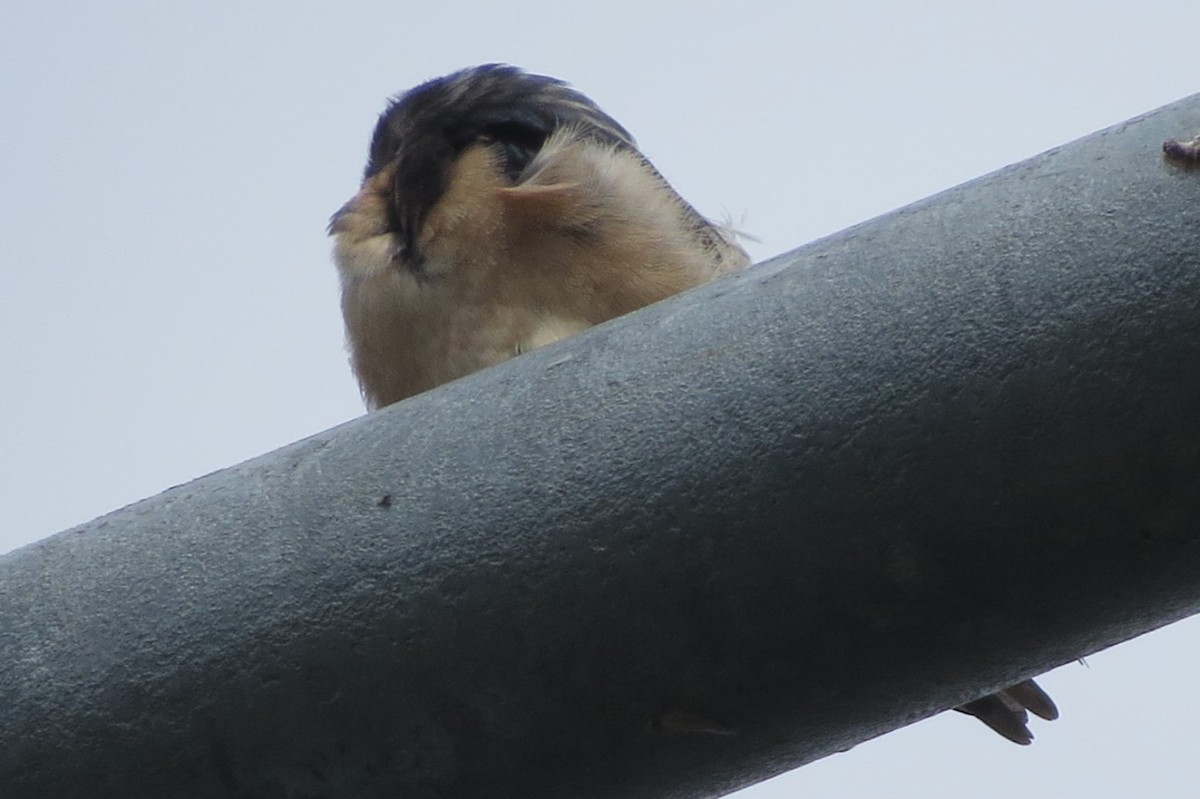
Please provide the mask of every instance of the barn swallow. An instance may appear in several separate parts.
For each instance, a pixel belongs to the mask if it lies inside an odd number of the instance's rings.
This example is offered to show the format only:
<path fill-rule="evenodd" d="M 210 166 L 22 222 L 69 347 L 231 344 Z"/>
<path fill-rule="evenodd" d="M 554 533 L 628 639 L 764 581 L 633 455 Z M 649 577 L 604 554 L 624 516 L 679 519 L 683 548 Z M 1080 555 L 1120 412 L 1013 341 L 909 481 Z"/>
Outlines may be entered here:
<path fill-rule="evenodd" d="M 352 363 L 368 408 L 377 409 L 748 266 L 749 258 L 729 230 L 706 219 L 681 197 L 638 149 L 630 133 L 585 96 L 555 78 L 529 74 L 511 66 L 492 64 L 467 69 L 424 83 L 393 99 L 376 123 L 360 191 L 333 215 L 329 227 L 342 286 L 342 306 Z M 1016 743 L 1030 743 L 1026 709 L 1046 719 L 1058 716 L 1052 701 L 1032 680 L 959 707 Z"/>
<path fill-rule="evenodd" d="M 631 134 L 586 97 L 557 79 L 528 74 L 510 66 L 484 65 L 424 83 L 393 100 L 377 122 L 360 191 L 333 216 L 329 227 L 342 286 L 342 306 L 353 367 L 369 408 L 379 408 L 675 294 L 747 265 L 750 259 L 727 230 L 707 220 L 679 196 L 637 148 Z"/>

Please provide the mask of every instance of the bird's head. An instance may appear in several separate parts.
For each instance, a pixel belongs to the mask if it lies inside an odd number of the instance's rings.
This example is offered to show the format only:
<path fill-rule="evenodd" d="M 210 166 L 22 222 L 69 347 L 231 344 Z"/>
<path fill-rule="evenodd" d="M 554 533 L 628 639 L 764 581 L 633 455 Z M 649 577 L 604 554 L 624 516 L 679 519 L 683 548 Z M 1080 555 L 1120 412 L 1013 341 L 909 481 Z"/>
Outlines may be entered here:
<path fill-rule="evenodd" d="M 375 126 L 361 191 L 332 216 L 328 232 L 360 242 L 375 241 L 376 256 L 387 258 L 394 265 L 420 273 L 424 265 L 423 237 L 430 213 L 446 194 L 453 179 L 483 178 L 514 186 L 551 135 L 558 129 L 570 128 L 578 135 L 619 148 L 636 149 L 632 136 L 588 98 L 555 78 L 529 74 L 511 66 L 492 64 L 467 69 L 424 83 L 393 99 Z M 466 177 L 456 173 L 468 152 L 477 155 L 471 164 L 492 174 Z"/>

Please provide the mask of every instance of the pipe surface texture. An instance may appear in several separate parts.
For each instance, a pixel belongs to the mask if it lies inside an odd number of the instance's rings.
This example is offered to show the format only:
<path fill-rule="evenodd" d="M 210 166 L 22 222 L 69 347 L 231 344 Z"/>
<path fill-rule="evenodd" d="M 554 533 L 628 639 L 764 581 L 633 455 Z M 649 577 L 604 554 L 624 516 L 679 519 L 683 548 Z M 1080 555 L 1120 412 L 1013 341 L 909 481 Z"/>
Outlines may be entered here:
<path fill-rule="evenodd" d="M 562 342 L 35 543 L 0 558 L 0 795 L 6 799 L 98 797 L 404 797 L 711 797 L 776 774 L 1198 611 L 1200 590 L 1200 172 L 1163 158 L 1162 140 L 1200 132 L 1200 94 Z"/>

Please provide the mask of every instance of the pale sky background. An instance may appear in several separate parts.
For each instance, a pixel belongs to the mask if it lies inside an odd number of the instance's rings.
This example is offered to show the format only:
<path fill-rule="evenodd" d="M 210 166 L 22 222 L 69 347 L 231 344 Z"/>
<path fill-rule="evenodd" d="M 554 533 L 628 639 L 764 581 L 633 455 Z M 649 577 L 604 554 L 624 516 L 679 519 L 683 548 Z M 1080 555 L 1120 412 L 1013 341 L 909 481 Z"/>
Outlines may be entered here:
<path fill-rule="evenodd" d="M 363 410 L 346 362 L 325 221 L 356 190 L 371 129 L 388 95 L 466 65 L 500 60 L 570 80 L 630 129 L 658 168 L 703 212 L 730 219 L 762 241 L 749 246 L 758 261 L 1200 90 L 1200 9 L 1192 2 L 742 2 L 727 4 L 624 2 L 383 2 L 33 3 L 10 0 L 0 12 L 0 395 L 0 552 L 358 416 Z M 1193 619 L 1061 669 L 1043 679 L 1064 712 L 1060 722 L 1035 724 L 1036 744 L 1014 747 L 963 715 L 945 714 L 738 794 L 739 799 L 783 797 L 1178 797 L 1195 795 L 1198 766 L 1193 719 L 1200 714 L 1200 623 Z"/>

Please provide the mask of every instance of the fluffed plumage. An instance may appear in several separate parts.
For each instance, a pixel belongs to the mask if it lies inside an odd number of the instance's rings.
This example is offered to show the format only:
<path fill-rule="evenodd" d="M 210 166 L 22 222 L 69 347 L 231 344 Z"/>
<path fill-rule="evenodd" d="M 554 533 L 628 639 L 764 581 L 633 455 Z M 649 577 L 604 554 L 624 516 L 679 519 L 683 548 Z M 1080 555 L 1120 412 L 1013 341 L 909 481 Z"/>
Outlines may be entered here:
<path fill-rule="evenodd" d="M 706 220 L 681 198 L 639 152 L 628 132 L 587 98 L 557 80 L 498 65 L 486 65 L 427 82 L 394 100 L 378 121 L 361 189 L 331 220 L 343 293 L 342 303 L 353 365 L 369 407 L 381 407 L 685 290 L 748 264 L 747 256 L 726 231 Z"/>

